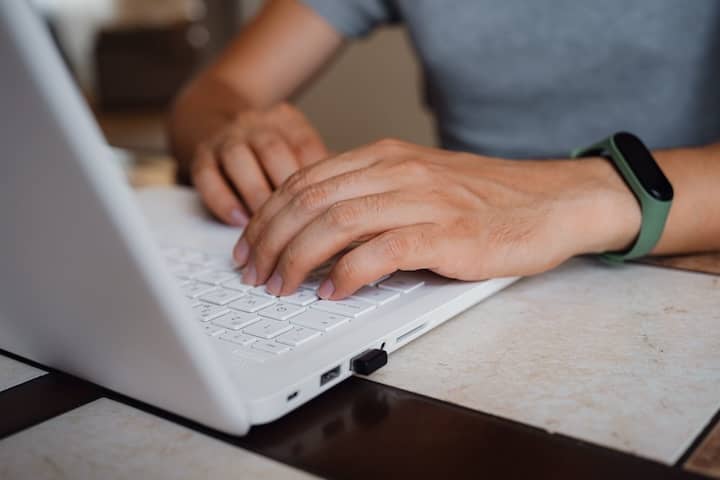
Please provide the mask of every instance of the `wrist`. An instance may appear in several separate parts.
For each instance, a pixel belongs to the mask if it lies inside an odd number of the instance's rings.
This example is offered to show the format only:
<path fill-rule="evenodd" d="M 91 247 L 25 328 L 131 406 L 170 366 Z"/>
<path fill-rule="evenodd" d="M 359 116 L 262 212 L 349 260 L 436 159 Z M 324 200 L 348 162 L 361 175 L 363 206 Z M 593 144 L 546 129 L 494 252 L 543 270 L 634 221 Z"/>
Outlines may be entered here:
<path fill-rule="evenodd" d="M 567 204 L 571 210 L 566 213 L 571 217 L 571 224 L 575 226 L 578 250 L 575 254 L 601 253 L 611 251 L 623 251 L 631 247 L 640 230 L 642 219 L 642 212 L 638 201 L 612 163 L 603 157 L 591 157 L 573 161 L 573 182 L 572 194 L 574 201 Z"/>
<path fill-rule="evenodd" d="M 188 168 L 194 156 L 197 145 L 207 140 L 220 130 L 229 124 L 240 114 L 251 110 L 250 102 L 223 81 L 210 74 L 205 74 L 196 79 L 179 94 L 173 103 L 168 120 L 168 134 L 171 151 L 178 161 L 181 168 Z"/>

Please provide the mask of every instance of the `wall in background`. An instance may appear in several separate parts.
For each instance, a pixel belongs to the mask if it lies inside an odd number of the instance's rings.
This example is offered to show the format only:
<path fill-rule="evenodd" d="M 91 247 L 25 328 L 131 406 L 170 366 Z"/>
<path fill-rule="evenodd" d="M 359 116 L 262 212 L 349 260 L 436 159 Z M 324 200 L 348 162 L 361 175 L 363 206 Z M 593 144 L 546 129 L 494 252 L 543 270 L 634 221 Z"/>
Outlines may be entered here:
<path fill-rule="evenodd" d="M 382 29 L 367 39 L 351 43 L 333 65 L 311 86 L 299 98 L 298 104 L 319 129 L 331 148 L 340 151 L 362 145 L 383 137 L 394 137 L 425 145 L 435 145 L 431 116 L 423 109 L 419 70 L 411 48 L 403 30 L 399 28 Z M 263 0 L 244 0 L 243 11 L 246 19 L 252 16 Z"/>
<path fill-rule="evenodd" d="M 342 55 L 299 99 L 299 105 L 321 131 L 331 148 L 341 151 L 385 137 L 394 137 L 425 145 L 435 144 L 430 114 L 423 109 L 419 71 L 402 29 L 382 29 L 370 38 L 350 45 Z"/>

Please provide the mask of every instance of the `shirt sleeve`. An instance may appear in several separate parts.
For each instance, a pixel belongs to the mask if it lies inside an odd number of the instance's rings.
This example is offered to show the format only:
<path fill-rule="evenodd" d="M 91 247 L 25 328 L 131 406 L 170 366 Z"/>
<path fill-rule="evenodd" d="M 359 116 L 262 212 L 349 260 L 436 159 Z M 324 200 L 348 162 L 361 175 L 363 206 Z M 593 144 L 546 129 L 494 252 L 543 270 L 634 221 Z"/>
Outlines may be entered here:
<path fill-rule="evenodd" d="M 301 0 L 326 20 L 338 31 L 344 36 L 355 38 L 365 36 L 375 28 L 383 24 L 398 23 L 400 19 L 392 0 Z"/>

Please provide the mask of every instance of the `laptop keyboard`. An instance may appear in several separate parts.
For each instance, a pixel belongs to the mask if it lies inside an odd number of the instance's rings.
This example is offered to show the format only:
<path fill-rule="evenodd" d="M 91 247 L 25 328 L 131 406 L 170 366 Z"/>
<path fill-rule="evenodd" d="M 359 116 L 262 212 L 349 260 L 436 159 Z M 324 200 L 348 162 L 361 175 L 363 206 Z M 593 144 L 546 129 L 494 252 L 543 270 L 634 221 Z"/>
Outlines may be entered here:
<path fill-rule="evenodd" d="M 163 251 L 171 272 L 179 280 L 181 290 L 187 298 L 205 334 L 217 341 L 233 345 L 233 354 L 246 359 L 261 362 L 286 354 L 294 349 L 313 345 L 329 332 L 334 331 L 390 303 L 399 301 L 403 295 L 425 285 L 421 276 L 413 272 L 398 272 L 363 287 L 350 297 L 339 301 L 322 300 L 315 293 L 332 266 L 326 263 L 310 274 L 294 294 L 279 298 L 268 293 L 264 286 L 253 287 L 242 283 L 240 273 L 229 258 L 185 248 L 165 247 Z"/>

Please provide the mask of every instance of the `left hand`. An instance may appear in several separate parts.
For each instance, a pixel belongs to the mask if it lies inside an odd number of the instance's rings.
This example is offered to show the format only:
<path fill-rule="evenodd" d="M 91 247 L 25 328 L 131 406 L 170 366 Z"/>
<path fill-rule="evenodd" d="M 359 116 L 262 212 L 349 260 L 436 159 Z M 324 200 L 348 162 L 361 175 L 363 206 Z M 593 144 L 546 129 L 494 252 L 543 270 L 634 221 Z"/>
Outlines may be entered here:
<path fill-rule="evenodd" d="M 576 160 L 511 161 L 417 146 L 396 140 L 386 140 L 330 158 L 296 172 L 270 198 L 251 221 L 233 251 L 236 262 L 245 268 L 244 281 L 254 285 L 266 283 L 268 291 L 279 296 L 292 293 L 312 270 L 359 239 L 363 242 L 339 258 L 318 291 L 322 298 L 339 299 L 348 296 L 362 286 L 396 270 L 428 269 L 444 276 L 465 280 L 534 274 L 545 271 L 578 254 L 622 249 L 632 242 L 640 227 L 640 210 L 635 199 L 607 160 L 599 158 Z"/>

